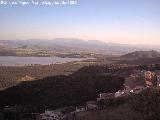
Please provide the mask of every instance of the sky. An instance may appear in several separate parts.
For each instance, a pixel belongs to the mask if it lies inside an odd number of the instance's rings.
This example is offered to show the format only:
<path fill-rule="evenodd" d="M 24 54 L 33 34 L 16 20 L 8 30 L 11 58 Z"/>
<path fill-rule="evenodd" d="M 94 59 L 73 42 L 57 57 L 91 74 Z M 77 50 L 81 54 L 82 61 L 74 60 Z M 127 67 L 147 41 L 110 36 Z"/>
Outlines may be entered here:
<path fill-rule="evenodd" d="M 29 4 L 31 5 L 23 5 L 19 4 L 17 5 L 1 4 L 5 2 L 10 3 L 14 1 L 20 1 L 20 0 L 0 0 L 0 40 L 11 40 L 18 39 L 22 40 L 31 39 L 49 39 L 51 40 L 55 38 L 74 38 L 86 40 L 98 40 L 106 42 L 120 43 L 125 44 L 160 44 L 160 0 L 75 0 L 77 4 L 69 5 L 51 5 L 53 6 L 37 4 L 37 5 Z M 42 0 L 21 0 L 23 2 L 30 2 L 32 1 L 41 3 L 45 1 Z M 61 0 L 45 0 L 52 2 Z M 69 0 L 62 0 L 65 1 Z"/>

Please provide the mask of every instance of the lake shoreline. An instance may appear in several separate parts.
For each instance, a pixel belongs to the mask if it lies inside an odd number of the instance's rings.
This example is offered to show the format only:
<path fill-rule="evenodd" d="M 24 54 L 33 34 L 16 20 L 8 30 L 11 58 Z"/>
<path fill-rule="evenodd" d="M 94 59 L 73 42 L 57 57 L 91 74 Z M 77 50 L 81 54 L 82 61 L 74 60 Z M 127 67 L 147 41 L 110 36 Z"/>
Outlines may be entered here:
<path fill-rule="evenodd" d="M 71 62 L 77 61 L 81 61 L 90 59 L 94 59 L 92 58 L 70 58 L 54 57 L 56 56 L 52 57 L 26 57 L 10 56 L 0 56 L 0 66 L 31 66 L 42 65 L 46 65 L 59 64 Z"/>

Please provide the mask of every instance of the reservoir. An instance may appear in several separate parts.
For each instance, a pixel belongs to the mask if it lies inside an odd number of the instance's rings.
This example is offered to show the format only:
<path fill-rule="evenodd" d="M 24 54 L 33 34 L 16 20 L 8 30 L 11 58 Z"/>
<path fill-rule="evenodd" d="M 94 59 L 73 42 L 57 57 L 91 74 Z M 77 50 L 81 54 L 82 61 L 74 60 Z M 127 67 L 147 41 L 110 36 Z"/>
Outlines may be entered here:
<path fill-rule="evenodd" d="M 0 66 L 20 66 L 29 65 L 36 64 L 45 65 L 54 64 L 67 63 L 65 62 L 80 61 L 88 59 L 86 58 L 69 58 L 53 57 L 25 57 L 9 56 L 0 56 Z"/>

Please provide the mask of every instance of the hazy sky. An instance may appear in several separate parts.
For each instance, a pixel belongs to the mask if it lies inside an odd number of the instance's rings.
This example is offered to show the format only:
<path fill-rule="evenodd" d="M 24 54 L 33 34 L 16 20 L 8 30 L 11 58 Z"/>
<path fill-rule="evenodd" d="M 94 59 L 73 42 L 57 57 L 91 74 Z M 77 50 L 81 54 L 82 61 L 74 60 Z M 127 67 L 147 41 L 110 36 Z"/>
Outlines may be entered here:
<path fill-rule="evenodd" d="M 77 0 L 77 5 L 62 5 L 64 6 L 56 5 L 51 6 L 39 5 L 24 5 L 26 6 L 19 5 L 15 6 L 7 5 L 0 5 L 0 39 L 43 39 L 66 38 L 75 38 L 89 40 L 100 40 L 108 42 L 126 43 L 133 44 L 160 44 L 160 0 Z M 41 1 L 39 0 L 33 0 L 36 1 Z M 29 0 L 22 0 L 27 1 Z M 54 1 L 56 0 L 49 0 Z M 2 1 L 8 1 L 4 0 Z"/>

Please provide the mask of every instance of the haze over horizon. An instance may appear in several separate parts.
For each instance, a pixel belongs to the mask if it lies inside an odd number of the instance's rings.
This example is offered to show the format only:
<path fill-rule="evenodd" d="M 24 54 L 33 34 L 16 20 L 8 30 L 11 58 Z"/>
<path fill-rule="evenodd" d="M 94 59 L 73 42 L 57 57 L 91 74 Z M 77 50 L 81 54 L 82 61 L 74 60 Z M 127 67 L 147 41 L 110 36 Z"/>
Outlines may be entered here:
<path fill-rule="evenodd" d="M 15 39 L 19 39 L 23 40 L 28 39 L 43 39 L 66 38 L 73 38 L 87 40 L 100 40 L 104 42 L 127 44 L 147 44 L 160 45 L 160 6 L 160 0 L 99 0 L 77 0 L 77 5 L 55 6 L 18 6 L 0 5 L 0 39 L 2 40 Z"/>

